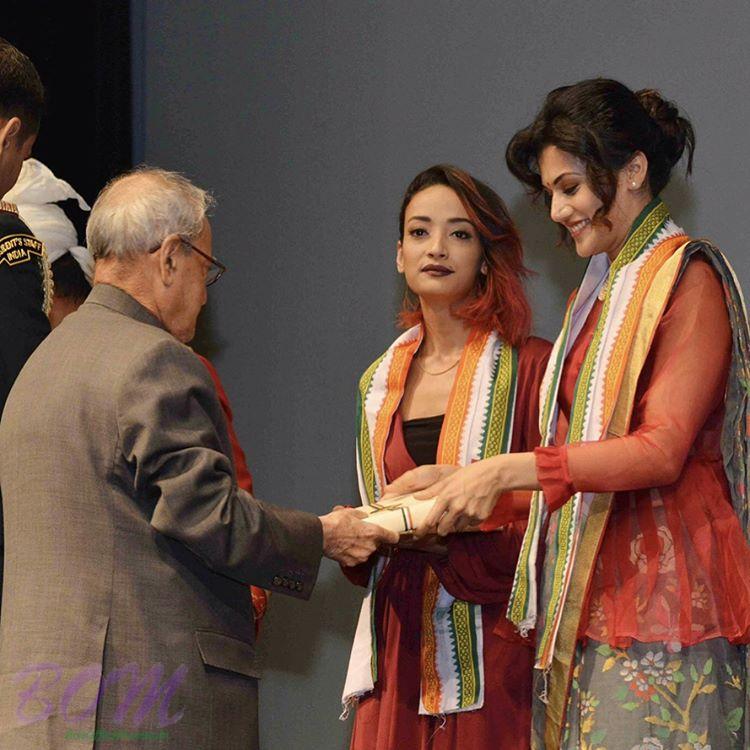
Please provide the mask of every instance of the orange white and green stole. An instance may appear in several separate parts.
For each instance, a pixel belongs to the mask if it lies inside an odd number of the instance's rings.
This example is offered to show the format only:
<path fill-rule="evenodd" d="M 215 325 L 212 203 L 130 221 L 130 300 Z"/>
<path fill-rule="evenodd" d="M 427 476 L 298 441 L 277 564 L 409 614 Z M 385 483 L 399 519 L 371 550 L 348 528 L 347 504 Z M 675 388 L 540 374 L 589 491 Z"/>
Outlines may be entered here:
<path fill-rule="evenodd" d="M 446 411 L 438 446 L 437 463 L 462 465 L 510 450 L 517 379 L 517 351 L 500 340 L 497 333 L 472 330 L 463 351 Z M 432 570 L 428 567 L 424 582 L 421 645 L 421 677 L 420 714 L 435 715 L 479 709 L 484 702 L 484 675 L 481 606 L 456 599 L 445 590 Z M 357 415 L 357 468 L 362 504 L 367 505 L 378 501 L 385 485 L 385 448 L 394 417 L 402 399 L 409 367 L 423 337 L 421 325 L 405 331 L 365 372 L 360 381 Z M 368 594 L 363 603 L 352 650 L 343 697 L 345 709 L 373 688 L 377 679 L 377 646 L 373 625 L 377 582 L 388 560 L 381 556 L 373 570 Z"/>
<path fill-rule="evenodd" d="M 540 391 L 540 427 L 544 446 L 555 444 L 558 409 L 558 394 L 565 358 L 580 332 L 598 296 L 603 298 L 602 310 L 576 383 L 566 442 L 596 441 L 628 432 L 637 382 L 658 324 L 680 272 L 684 247 L 689 240 L 670 218 L 665 204 L 657 198 L 639 215 L 621 252 L 611 264 L 606 254 L 595 255 L 589 263 L 581 285 L 566 312 L 562 330 L 554 346 Z M 537 668 L 545 673 L 538 699 L 544 704 L 545 721 L 541 736 L 535 731 L 533 747 L 557 748 L 563 720 L 578 629 L 596 556 L 609 515 L 613 493 L 576 493 L 559 509 L 549 515 L 541 490 L 532 497 L 528 528 L 521 548 L 507 616 L 524 632 L 537 627 Z M 537 591 L 537 577 L 543 529 L 547 529 L 540 595 Z"/>

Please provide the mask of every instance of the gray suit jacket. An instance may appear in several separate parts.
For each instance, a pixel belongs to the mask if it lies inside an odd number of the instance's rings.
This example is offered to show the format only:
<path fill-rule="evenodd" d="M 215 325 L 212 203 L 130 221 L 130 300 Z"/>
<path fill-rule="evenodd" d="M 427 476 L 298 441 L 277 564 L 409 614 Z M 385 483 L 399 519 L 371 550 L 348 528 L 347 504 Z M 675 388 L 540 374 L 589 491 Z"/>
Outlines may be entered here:
<path fill-rule="evenodd" d="M 129 748 L 194 748 L 198 750 L 257 748 L 257 685 L 252 608 L 247 583 L 307 599 L 312 591 L 322 552 L 322 530 L 317 517 L 264 504 L 237 487 L 225 420 L 208 371 L 189 348 L 176 341 L 143 306 L 114 286 L 96 285 L 86 303 L 47 338 L 30 358 L 12 389 L 0 426 L 0 474 L 5 520 L 5 572 L 0 623 L 0 749 L 13 750 L 106 746 L 119 739 Z"/>

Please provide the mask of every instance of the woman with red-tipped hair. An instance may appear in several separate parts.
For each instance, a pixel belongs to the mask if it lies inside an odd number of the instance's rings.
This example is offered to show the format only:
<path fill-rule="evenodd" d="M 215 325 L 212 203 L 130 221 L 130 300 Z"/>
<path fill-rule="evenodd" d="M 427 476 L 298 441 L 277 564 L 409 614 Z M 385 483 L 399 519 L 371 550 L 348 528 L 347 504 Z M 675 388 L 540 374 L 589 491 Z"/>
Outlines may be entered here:
<path fill-rule="evenodd" d="M 539 443 L 537 396 L 550 347 L 544 340 L 529 337 L 531 312 L 522 286 L 525 275 L 520 239 L 501 199 L 493 190 L 456 167 L 437 165 L 422 172 L 410 183 L 401 205 L 396 263 L 407 284 L 407 297 L 399 321 L 408 329 L 365 372 L 360 382 L 357 464 L 363 504 L 376 503 L 387 491 L 387 485 L 408 470 L 424 464 L 463 465 L 500 452 L 530 450 Z M 353 647 L 343 699 L 346 707 L 358 704 L 351 747 L 356 750 L 469 748 L 528 748 L 533 648 L 516 633 L 504 615 L 528 511 L 529 496 L 517 495 L 478 532 L 457 534 L 442 541 L 403 542 L 392 553 L 345 572 L 352 581 L 368 587 Z"/>

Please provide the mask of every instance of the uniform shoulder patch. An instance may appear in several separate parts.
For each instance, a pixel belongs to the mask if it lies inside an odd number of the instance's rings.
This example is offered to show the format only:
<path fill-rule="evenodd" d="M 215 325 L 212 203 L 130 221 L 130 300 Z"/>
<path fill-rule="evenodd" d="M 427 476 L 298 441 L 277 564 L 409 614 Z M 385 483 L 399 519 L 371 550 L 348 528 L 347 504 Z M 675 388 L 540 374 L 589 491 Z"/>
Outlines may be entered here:
<path fill-rule="evenodd" d="M 19 233 L 17 234 L 10 234 L 0 238 L 0 266 L 6 264 L 11 267 L 30 261 L 34 257 L 44 258 L 45 252 L 43 243 L 32 235 Z"/>

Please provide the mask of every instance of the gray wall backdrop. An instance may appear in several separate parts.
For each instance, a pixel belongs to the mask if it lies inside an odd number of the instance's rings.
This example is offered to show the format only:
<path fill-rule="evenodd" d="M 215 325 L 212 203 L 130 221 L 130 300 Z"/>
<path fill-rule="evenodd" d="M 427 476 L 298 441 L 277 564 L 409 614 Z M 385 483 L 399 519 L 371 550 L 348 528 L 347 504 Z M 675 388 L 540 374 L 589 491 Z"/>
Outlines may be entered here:
<path fill-rule="evenodd" d="M 750 282 L 747 125 L 750 115 L 747 87 L 750 10 L 745 2 L 537 2 L 361 2 L 200 2 L 196 0 L 135 0 L 137 159 L 183 171 L 216 194 L 215 251 L 230 270 L 210 293 L 198 344 L 212 356 L 225 382 L 260 497 L 320 514 L 337 502 L 355 502 L 353 415 L 355 384 L 359 373 L 391 342 L 401 287 L 394 266 L 397 209 L 406 184 L 418 170 L 441 160 L 456 163 L 498 188 L 522 228 L 529 264 L 539 275 L 530 283 L 537 333 L 554 338 L 565 299 L 584 269 L 569 251 L 560 248 L 543 208 L 532 208 L 505 168 L 503 154 L 508 138 L 531 119 L 548 89 L 594 75 L 615 76 L 634 88 L 657 86 L 692 118 L 699 139 L 693 180 L 675 179 L 665 195 L 679 221 L 692 233 L 711 237 L 730 255 L 746 288 Z M 337 721 L 341 687 L 361 594 L 345 582 L 335 565 L 324 562 L 316 591 L 308 604 L 275 595 L 261 638 L 267 666 L 262 686 L 262 737 L 264 750 L 344 749 L 351 726 Z"/>

